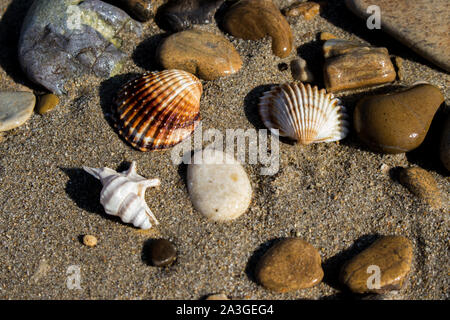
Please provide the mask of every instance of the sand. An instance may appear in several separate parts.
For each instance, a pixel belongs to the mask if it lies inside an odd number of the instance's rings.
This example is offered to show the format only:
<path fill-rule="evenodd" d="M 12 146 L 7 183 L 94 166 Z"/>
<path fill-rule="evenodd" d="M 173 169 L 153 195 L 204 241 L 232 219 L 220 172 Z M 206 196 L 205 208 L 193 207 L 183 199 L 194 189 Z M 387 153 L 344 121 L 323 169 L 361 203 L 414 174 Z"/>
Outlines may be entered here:
<path fill-rule="evenodd" d="M 121 75 L 106 80 L 88 77 L 77 84 L 54 111 L 43 116 L 34 114 L 25 125 L 1 135 L 0 150 L 0 299 L 199 299 L 208 294 L 221 292 L 238 299 L 333 299 L 359 298 L 346 294 L 337 281 L 337 274 L 342 264 L 371 243 L 379 235 L 404 235 L 413 242 L 414 256 L 410 277 L 402 291 L 382 297 L 389 299 L 447 299 L 449 294 L 448 260 L 449 199 L 450 181 L 439 161 L 437 144 L 446 108 L 441 108 L 422 147 L 408 154 L 386 155 L 370 152 L 359 142 L 353 131 L 341 142 L 302 147 L 281 142 L 280 147 L 280 171 L 272 176 L 260 176 L 261 165 L 243 164 L 251 180 L 254 192 L 250 210 L 233 223 L 211 223 L 193 209 L 186 187 L 186 165 L 173 165 L 170 151 L 145 153 L 135 150 L 121 139 L 114 130 L 109 115 L 110 103 L 117 89 L 135 74 L 158 69 L 154 62 L 154 49 L 164 32 L 152 22 L 146 24 L 143 37 L 128 47 L 131 57 Z M 318 32 L 330 32 L 344 39 L 361 41 L 388 48 L 390 53 L 404 59 L 404 80 L 378 89 L 366 89 L 339 95 L 351 113 L 358 98 L 369 93 L 385 92 L 420 81 L 428 81 L 442 89 L 448 106 L 450 95 L 448 88 L 450 76 L 414 53 L 383 32 L 366 30 L 364 22 L 349 12 L 341 1 L 329 1 L 322 14 L 309 21 L 298 18 L 289 18 L 294 34 L 295 49 L 288 58 L 280 59 L 271 54 L 270 40 L 254 41 L 232 40 L 243 60 L 243 69 L 235 75 L 209 82 L 203 81 L 204 89 L 201 106 L 204 129 L 213 128 L 220 130 L 262 128 L 256 109 L 257 98 L 269 84 L 293 81 L 289 71 L 279 71 L 277 65 L 282 62 L 288 63 L 298 55 L 306 59 L 322 85 L 321 73 L 322 59 Z M 254 281 L 254 263 L 276 239 L 296 235 L 319 249 L 325 273 L 324 281 L 314 288 L 283 294 L 268 292 Z M 161 179 L 161 187 L 147 190 L 146 199 L 161 224 L 146 233 L 105 214 L 99 202 L 101 184 L 82 170 L 82 166 L 105 166 L 125 171 L 132 160 L 137 161 L 139 175 Z M 22 20 L 31 1 L 0 0 L 0 90 L 33 90 L 38 94 L 45 90 L 29 82 L 21 71 L 16 56 L 16 48 Z M 426 168 L 437 181 L 447 206 L 440 210 L 433 210 L 406 190 L 396 179 L 396 167 L 417 165 Z M 148 239 L 165 237 L 176 243 L 179 253 L 177 263 L 166 270 L 150 266 L 144 253 Z M 81 241 L 84 234 L 96 235 L 99 244 L 93 248 L 84 246 Z M 69 289 L 75 266 L 79 266 L 81 289 Z M 215 23 L 199 29 L 220 32 Z"/>

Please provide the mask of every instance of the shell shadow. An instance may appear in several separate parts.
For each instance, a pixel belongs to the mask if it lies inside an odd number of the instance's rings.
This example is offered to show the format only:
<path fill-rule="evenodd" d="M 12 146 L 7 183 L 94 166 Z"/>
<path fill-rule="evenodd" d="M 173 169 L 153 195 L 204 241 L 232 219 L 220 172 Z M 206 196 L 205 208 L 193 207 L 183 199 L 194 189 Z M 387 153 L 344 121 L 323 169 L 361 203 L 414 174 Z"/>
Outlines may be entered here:
<path fill-rule="evenodd" d="M 117 129 L 115 125 L 115 120 L 114 115 L 115 111 L 113 109 L 113 101 L 121 87 L 127 82 L 139 76 L 139 74 L 135 73 L 128 73 L 126 74 L 118 75 L 110 78 L 101 82 L 98 93 L 100 97 L 100 103 L 103 113 L 105 119 L 108 123 L 118 135 L 123 142 L 129 145 L 127 141 L 119 134 Z"/>
<path fill-rule="evenodd" d="M 339 275 L 341 270 L 345 263 L 362 251 L 368 247 L 376 240 L 381 236 L 378 234 L 370 234 L 362 236 L 355 240 L 351 247 L 340 252 L 322 263 L 322 267 L 324 271 L 324 275 L 323 282 L 327 284 L 333 288 L 340 291 L 339 297 L 346 297 L 355 296 L 355 294 L 350 292 L 348 288 L 339 281 Z M 356 297 L 362 296 L 366 295 L 356 295 Z M 332 299 L 332 296 L 328 298 Z"/>
<path fill-rule="evenodd" d="M 162 40 L 171 35 L 168 33 L 163 33 L 154 35 L 143 41 L 137 46 L 132 55 L 132 59 L 136 65 L 146 70 L 162 70 L 156 58 L 157 52 L 158 47 Z"/>
<path fill-rule="evenodd" d="M 272 238 L 274 239 L 267 240 L 256 249 L 251 256 L 248 261 L 245 269 L 245 272 L 249 280 L 254 282 L 257 283 L 258 281 L 257 282 L 255 271 L 257 264 L 261 258 L 274 244 L 285 238 Z"/>
<path fill-rule="evenodd" d="M 244 101 L 244 111 L 247 118 L 252 125 L 257 129 L 266 129 L 266 128 L 260 118 L 258 111 L 258 103 L 260 98 L 264 92 L 269 90 L 274 84 L 268 84 L 264 85 L 260 85 L 253 89 L 245 96 Z"/>
<path fill-rule="evenodd" d="M 346 7 L 345 1 L 328 1 L 320 16 L 339 28 L 351 34 L 354 34 L 374 46 L 389 48 L 389 53 L 427 66 L 441 72 L 446 72 L 441 69 L 414 52 L 414 51 L 407 46 L 403 44 L 386 32 L 375 29 L 371 30 L 367 28 L 365 20 L 359 17 Z"/>

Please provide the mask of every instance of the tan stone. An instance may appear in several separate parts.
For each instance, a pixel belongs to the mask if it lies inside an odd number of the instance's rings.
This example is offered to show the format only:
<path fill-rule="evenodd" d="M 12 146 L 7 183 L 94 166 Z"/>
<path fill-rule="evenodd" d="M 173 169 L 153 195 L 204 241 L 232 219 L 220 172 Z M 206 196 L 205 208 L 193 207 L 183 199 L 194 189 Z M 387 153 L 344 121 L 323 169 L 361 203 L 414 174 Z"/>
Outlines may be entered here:
<path fill-rule="evenodd" d="M 278 292 L 287 292 L 312 287 L 320 283 L 323 277 L 323 271 L 321 267 L 321 258 L 319 253 L 312 245 L 301 239 L 297 238 L 289 238 L 281 240 L 267 251 L 258 263 L 256 270 L 256 277 L 261 285 L 270 290 Z"/>
<path fill-rule="evenodd" d="M 226 300 L 230 300 L 225 294 L 221 293 L 219 294 L 214 294 L 210 295 L 205 299 L 208 300 L 219 300 L 223 301 Z"/>
<path fill-rule="evenodd" d="M 84 235 L 83 238 L 83 244 L 89 247 L 93 247 L 96 246 L 98 241 L 96 237 L 92 235 Z"/>
<path fill-rule="evenodd" d="M 411 242 L 406 238 L 399 236 L 385 236 L 374 243 L 345 264 L 342 269 L 340 275 L 340 280 L 352 291 L 356 293 L 381 293 L 393 290 L 399 290 L 403 285 L 411 267 L 413 251 Z M 379 283 L 375 280 L 377 275 L 377 268 L 379 268 Z"/>
<path fill-rule="evenodd" d="M 442 208 L 442 198 L 436 182 L 432 175 L 425 170 L 421 168 L 417 167 L 411 168 L 403 168 L 400 172 L 399 178 L 402 185 L 404 185 L 409 191 L 428 203 L 432 208 L 437 209 Z"/>
<path fill-rule="evenodd" d="M 196 30 L 189 30 L 181 32 L 175 33 L 164 40 L 158 49 L 157 56 L 162 67 L 166 69 L 180 69 L 192 73 L 205 80 L 213 80 L 217 78 L 233 74 L 239 71 L 242 66 L 242 61 L 238 53 L 230 42 L 222 36 L 216 35 L 208 32 Z"/>
<path fill-rule="evenodd" d="M 320 35 L 320 40 L 325 41 L 333 39 L 336 39 L 337 37 L 331 33 L 327 32 L 321 32 Z"/>
<path fill-rule="evenodd" d="M 313 19 L 320 11 L 320 6 L 318 3 L 314 2 L 299 2 L 301 3 L 296 3 L 283 10 L 283 14 L 286 16 L 291 17 L 303 16 L 307 21 Z"/>

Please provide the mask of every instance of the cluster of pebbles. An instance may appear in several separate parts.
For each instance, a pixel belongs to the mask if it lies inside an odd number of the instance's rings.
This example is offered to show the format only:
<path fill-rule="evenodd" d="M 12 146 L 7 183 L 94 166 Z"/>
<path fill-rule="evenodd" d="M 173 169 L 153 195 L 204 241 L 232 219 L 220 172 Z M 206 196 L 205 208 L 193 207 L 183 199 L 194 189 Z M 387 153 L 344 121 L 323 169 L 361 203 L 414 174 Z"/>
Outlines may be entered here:
<path fill-rule="evenodd" d="M 191 28 L 197 24 L 207 24 L 213 21 L 214 14 L 224 6 L 224 1 L 172 0 L 161 6 L 157 16 L 154 2 L 143 0 L 124 0 L 116 2 L 132 16 L 115 6 L 95 0 L 84 1 L 78 5 L 76 1 L 60 0 L 56 1 L 36 0 L 25 19 L 19 46 L 20 62 L 27 76 L 50 91 L 37 100 L 32 92 L 0 92 L 0 131 L 8 131 L 27 122 L 34 110 L 43 115 L 57 106 L 61 95 L 67 91 L 68 83 L 87 73 L 106 78 L 118 74 L 126 56 L 120 48 L 128 36 L 141 36 L 141 26 L 134 18 L 143 22 L 158 16 L 173 33 L 162 40 L 154 57 L 165 71 L 148 73 L 125 84 L 115 100 L 116 120 L 119 134 L 134 147 L 142 151 L 170 148 L 192 134 L 199 116 L 202 87 L 200 80 L 210 81 L 239 72 L 243 64 L 240 54 L 224 35 Z M 387 49 L 335 38 L 332 34 L 322 33 L 320 37 L 323 42 L 323 79 L 327 93 L 309 85 L 294 85 L 276 86 L 261 97 L 260 114 L 265 125 L 302 144 L 342 140 L 349 132 L 346 110 L 334 98 L 333 93 L 392 83 L 398 76 Z M 439 88 L 427 83 L 419 83 L 399 91 L 363 97 L 356 105 L 353 117 L 354 132 L 367 148 L 378 153 L 405 153 L 418 148 L 425 139 L 435 114 L 445 99 Z M 207 219 L 216 222 L 227 222 L 237 219 L 249 209 L 253 194 L 251 181 L 242 165 L 233 156 L 207 147 L 193 154 L 187 170 L 187 187 L 193 207 Z M 222 22 L 224 30 L 234 37 L 246 40 L 258 40 L 267 36 L 271 37 L 273 54 L 281 58 L 289 56 L 294 47 L 294 38 L 287 18 L 300 16 L 309 21 L 320 12 L 321 4 L 313 2 L 302 2 L 291 5 L 282 11 L 270 0 L 242 0 L 226 7 Z M 411 269 L 413 250 L 411 241 L 401 236 L 383 236 L 346 263 L 340 271 L 340 281 L 355 293 L 378 293 L 401 289 Z M 287 292 L 317 286 L 324 277 L 320 252 L 298 236 L 279 240 L 260 258 L 255 270 L 256 279 L 264 288 L 277 292 Z M 103 187 L 100 200 L 108 214 L 119 216 L 125 222 L 146 229 L 158 223 L 145 202 L 145 188 L 159 184 L 159 180 L 149 180 L 137 174 L 134 163 L 128 171 L 120 174 L 108 168 L 84 169 L 102 181 Z M 437 210 L 445 205 L 435 180 L 428 172 L 420 168 L 403 168 L 398 179 L 408 190 Z M 168 239 L 154 239 L 148 249 L 151 265 L 166 268 L 177 260 L 177 248 Z M 321 128 L 296 128 L 309 119 L 296 118 L 308 100 L 313 101 L 327 99 L 328 104 L 310 106 L 333 114 Z M 304 59 L 295 59 L 290 62 L 293 79 L 311 83 L 316 79 Z M 449 171 L 450 117 L 442 136 L 441 161 Z M 87 234 L 82 240 L 87 247 L 97 246 L 97 238 Z M 354 11 L 362 10 L 364 1 L 347 1 Z M 74 26 L 70 7 L 80 14 L 80 26 Z M 373 265 L 380 276 L 372 285 L 368 285 Z M 289 121 L 282 122 L 281 115 L 290 115 Z M 226 299 L 225 294 L 210 299 Z M 289 69 L 286 63 L 280 70 Z"/>

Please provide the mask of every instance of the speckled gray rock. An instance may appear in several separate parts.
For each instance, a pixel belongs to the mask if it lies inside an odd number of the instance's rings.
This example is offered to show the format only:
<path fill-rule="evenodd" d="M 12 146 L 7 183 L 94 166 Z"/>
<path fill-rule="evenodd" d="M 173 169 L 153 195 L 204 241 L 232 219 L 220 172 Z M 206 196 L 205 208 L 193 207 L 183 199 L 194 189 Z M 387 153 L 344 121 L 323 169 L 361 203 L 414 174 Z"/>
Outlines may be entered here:
<path fill-rule="evenodd" d="M 450 8 L 448 0 L 399 0 L 395 1 L 389 0 L 346 0 L 347 6 L 356 14 L 365 19 L 372 13 L 367 13 L 367 8 L 372 5 L 378 6 L 381 11 L 381 28 L 389 33 L 400 41 L 425 58 L 444 69 L 450 72 L 450 42 L 448 22 L 450 18 Z"/>
<path fill-rule="evenodd" d="M 129 31 L 140 35 L 141 29 L 140 24 L 132 19 L 123 11 L 113 6 L 97 0 L 80 1 L 76 0 L 36 0 L 30 8 L 24 21 L 19 42 L 19 60 L 22 68 L 31 80 L 35 81 L 56 94 L 61 94 L 65 92 L 64 86 L 67 80 L 81 77 L 85 74 L 91 72 L 100 77 L 109 77 L 118 72 L 126 56 L 120 49 L 123 37 Z"/>
<path fill-rule="evenodd" d="M 207 218 L 214 221 L 223 222 L 235 219 L 242 215 L 247 209 L 250 203 L 252 195 L 252 190 L 250 182 L 244 169 L 240 163 L 231 156 L 220 151 L 207 148 L 202 151 L 198 151 L 193 155 L 191 164 L 188 166 L 187 179 L 188 188 L 191 200 L 196 209 Z"/>
<path fill-rule="evenodd" d="M 450 116 L 448 116 L 445 124 L 441 140 L 440 151 L 440 157 L 443 164 L 449 172 L 450 170 Z"/>
<path fill-rule="evenodd" d="M 36 102 L 36 98 L 32 93 L 28 92 L 0 92 L 0 131 L 7 131 L 15 128 L 21 125 L 27 121 L 31 116 Z"/>

